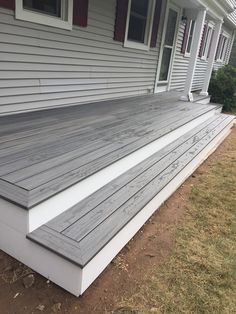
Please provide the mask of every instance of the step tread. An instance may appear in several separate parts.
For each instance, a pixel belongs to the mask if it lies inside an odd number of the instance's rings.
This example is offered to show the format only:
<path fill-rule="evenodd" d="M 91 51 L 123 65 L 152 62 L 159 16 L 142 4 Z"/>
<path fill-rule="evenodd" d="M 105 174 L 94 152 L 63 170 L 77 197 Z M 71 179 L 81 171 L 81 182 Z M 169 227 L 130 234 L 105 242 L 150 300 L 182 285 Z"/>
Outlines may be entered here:
<path fill-rule="evenodd" d="M 83 267 L 145 206 L 156 195 L 179 173 L 223 130 L 232 122 L 233 117 L 227 115 L 219 114 L 205 122 L 156 153 L 108 184 L 56 218 L 27 235 L 27 238 L 38 243 L 82 267 Z"/>

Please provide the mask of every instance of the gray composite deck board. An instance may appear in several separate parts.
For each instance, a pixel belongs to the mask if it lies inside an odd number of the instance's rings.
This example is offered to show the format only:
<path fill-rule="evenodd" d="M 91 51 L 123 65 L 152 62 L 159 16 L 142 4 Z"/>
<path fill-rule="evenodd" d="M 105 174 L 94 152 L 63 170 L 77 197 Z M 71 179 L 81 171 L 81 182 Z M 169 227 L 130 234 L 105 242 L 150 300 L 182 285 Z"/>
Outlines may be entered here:
<path fill-rule="evenodd" d="M 94 160 L 92 162 L 78 168 L 74 169 L 39 186 L 31 188 L 33 187 L 30 184 L 38 183 L 38 178 L 33 181 L 31 177 L 29 182 L 25 181 L 23 187 L 30 190 L 29 199 L 30 205 L 33 204 L 38 203 L 47 197 L 49 197 L 53 194 L 55 194 L 55 189 L 61 191 L 78 182 L 109 165 L 114 162 L 124 157 L 137 149 L 142 147 L 151 142 L 160 136 L 165 134 L 166 129 L 163 129 L 161 134 L 155 135 L 146 136 L 137 141 L 130 144 L 124 145 L 123 147 L 116 150 L 108 154 Z M 175 124 L 175 127 L 178 127 L 178 125 Z M 171 130 L 175 129 L 172 126 Z M 27 182 L 29 184 L 27 187 Z M 18 183 L 18 185 L 22 182 Z"/>
<path fill-rule="evenodd" d="M 87 164 L 99 159 L 103 156 L 106 158 L 106 156 L 114 151 L 119 151 L 119 156 L 122 152 L 122 148 L 128 148 L 128 152 L 124 151 L 124 156 L 129 153 L 143 146 L 142 143 L 145 144 L 157 138 L 162 134 L 165 134 L 172 127 L 182 123 L 185 117 L 184 114 L 181 120 L 177 117 L 175 112 L 173 116 L 169 117 L 169 121 L 161 121 L 155 131 L 151 122 L 151 127 L 147 126 L 147 127 L 137 129 L 132 127 L 122 131 L 117 134 L 112 133 L 108 139 L 104 139 L 101 143 L 103 148 L 106 140 L 107 146 L 104 147 L 104 152 L 100 157 L 98 147 L 91 152 L 87 152 Z M 38 164 L 34 167 L 32 173 L 27 166 L 27 177 L 25 178 L 26 171 L 21 172 L 23 176 L 18 172 L 2 177 L 6 180 L 9 180 L 14 183 L 25 186 L 29 189 L 33 189 L 39 185 L 43 184 L 59 176 L 79 168 L 83 166 L 83 164 L 78 157 L 78 152 L 76 155 L 73 150 L 70 161 L 66 159 L 57 165 L 58 161 L 54 160 L 51 168 L 46 171 Z M 81 147 L 82 152 L 84 157 L 84 148 Z M 111 161 L 115 161 L 117 159 L 111 159 L 108 157 Z M 156 118 L 152 118 L 152 122 L 156 120 Z M 189 121 L 189 114 L 187 117 L 187 121 Z M 88 167 L 91 169 L 90 164 Z M 89 142 L 91 146 L 90 140 Z"/>
<path fill-rule="evenodd" d="M 27 167 L 35 163 L 39 164 L 45 160 L 53 158 L 53 157 L 62 156 L 63 153 L 72 152 L 80 145 L 80 152 L 82 153 L 86 152 L 86 146 L 91 146 L 93 142 L 95 144 L 100 142 L 102 147 L 104 142 L 108 144 L 110 142 L 114 143 L 116 139 L 120 141 L 131 135 L 135 134 L 134 125 L 132 127 L 132 123 L 128 121 L 125 125 L 122 120 L 122 124 L 120 122 L 116 122 L 116 126 L 109 126 L 104 127 L 96 128 L 96 132 L 87 130 L 87 132 L 80 132 L 77 134 L 71 134 L 67 137 L 60 136 L 58 139 L 53 138 L 53 142 L 52 140 L 47 144 L 45 140 L 41 139 L 42 146 L 38 140 L 36 150 L 34 150 L 35 139 L 32 144 L 30 143 L 25 144 L 30 147 L 27 149 L 21 147 L 17 148 L 17 153 L 15 150 L 13 155 L 9 156 L 9 152 L 7 152 L 3 149 L 1 150 L 0 159 L 0 164 L 5 164 L 4 170 L 7 175 L 7 165 L 11 166 L 9 173 L 11 173 L 16 165 L 18 166 L 22 161 L 26 162 L 25 156 L 26 157 L 31 160 L 27 160 Z M 145 114 L 145 123 L 149 125 L 154 119 L 153 114 L 149 117 Z M 143 127 L 143 134 L 147 128 L 144 129 L 143 125 L 140 125 L 140 130 L 139 128 L 138 134 L 140 137 L 142 128 Z M 171 119 L 171 117 L 177 115 L 175 110 L 173 116 L 168 112 L 168 118 Z M 43 151 L 41 158 L 35 153 Z M 36 162 L 32 159 L 32 155 L 37 155 Z M 135 127 L 137 128 L 139 121 L 135 121 Z M 17 159 L 17 163 L 13 162 Z M 160 112 L 159 117 L 162 116 Z M 121 124 L 123 129 L 121 131 Z M 14 150 L 16 149 L 14 145 Z M 11 148 L 11 153 L 13 153 Z M 29 169 L 26 170 L 29 172 Z"/>
<path fill-rule="evenodd" d="M 30 208 L 122 158 L 153 141 L 209 111 L 214 110 L 216 106 L 184 103 L 177 101 L 177 93 L 157 95 L 104 102 L 75 107 L 68 107 L 38 112 L 34 112 L 4 117 L 0 117 L 0 195 L 26 208 Z"/>
<path fill-rule="evenodd" d="M 104 201 L 110 196 L 115 193 L 119 190 L 125 185 L 133 180 L 137 177 L 142 173 L 154 165 L 159 163 L 159 170 L 161 169 L 160 164 L 164 157 L 171 153 L 175 149 L 180 146 L 184 143 L 189 140 L 195 140 L 199 137 L 208 132 L 215 127 L 226 118 L 222 116 L 217 117 L 215 116 L 204 123 L 197 127 L 192 131 L 187 133 L 183 136 L 147 159 L 140 164 L 132 168 L 121 176 L 111 182 L 109 185 L 102 188 L 93 194 L 92 198 L 87 198 L 76 205 L 67 212 L 57 217 L 48 224 L 49 226 L 59 232 L 63 231 L 80 219 L 95 207 Z M 166 160 L 164 158 L 164 163 Z"/>
<path fill-rule="evenodd" d="M 8 146 L 12 153 L 19 151 L 28 146 L 29 146 L 29 151 L 24 152 L 25 155 L 29 153 L 32 149 L 36 148 L 38 152 L 41 147 L 36 146 L 42 143 L 45 147 L 47 143 L 57 145 L 57 142 L 54 144 L 55 140 L 56 140 L 62 136 L 62 140 L 69 139 L 74 136 L 74 137 L 78 136 L 82 138 L 89 138 L 92 134 L 92 136 L 99 135 L 94 134 L 94 130 L 101 132 L 101 133 L 108 128 L 111 133 L 116 133 L 118 129 L 122 124 L 122 129 L 126 130 L 130 126 L 135 123 L 141 124 L 139 116 L 146 119 L 145 120 L 146 125 L 149 121 L 149 119 L 153 118 L 153 112 L 150 110 L 146 112 L 142 112 L 136 119 L 136 113 L 132 114 L 132 119 L 130 122 L 130 116 L 120 119 L 110 119 L 109 123 L 105 124 L 99 117 L 93 117 L 93 126 L 92 128 L 87 125 L 82 127 L 73 121 L 73 123 L 70 121 L 66 123 L 65 128 L 61 128 L 58 130 L 50 129 L 45 131 L 45 128 L 43 128 L 41 133 L 38 137 L 32 136 L 32 138 L 25 140 L 25 138 L 19 139 L 16 133 L 16 139 L 13 141 L 7 142 L 1 145 L 0 157 L 9 154 L 6 150 L 8 144 Z M 179 105 L 176 103 L 176 107 L 170 106 L 170 108 L 158 109 L 158 116 L 162 116 L 163 114 L 167 114 L 171 116 L 171 111 L 175 112 L 179 109 Z M 50 132 L 50 137 L 47 139 L 45 139 L 45 132 Z M 188 111 L 193 110 L 193 108 L 188 108 Z M 85 123 L 89 119 L 85 119 Z M 0 160 L 1 164 L 4 161 Z M 23 148 L 22 145 L 26 145 Z"/>
<path fill-rule="evenodd" d="M 210 119 L 183 136 L 176 142 L 172 143 L 157 153 L 153 155 L 87 198 L 43 226 L 32 232 L 27 237 L 32 240 L 65 257 L 65 258 L 82 267 L 86 266 L 89 261 L 123 228 L 136 216 L 147 203 L 151 200 L 172 180 L 220 133 L 232 122 L 233 116 L 220 115 Z"/>
<path fill-rule="evenodd" d="M 126 118 L 119 120 L 113 121 L 109 124 L 105 125 L 96 118 L 94 122 L 94 128 L 89 130 L 87 126 L 83 129 L 80 128 L 72 133 L 70 133 L 69 125 L 65 132 L 64 128 L 62 134 L 60 129 L 54 134 L 55 131 L 50 132 L 50 137 L 45 139 L 45 134 L 42 135 L 41 138 L 34 138 L 29 141 L 28 137 L 26 142 L 24 138 L 20 141 L 19 139 L 12 143 L 10 147 L 6 148 L 2 144 L 0 155 L 0 164 L 2 164 L 8 160 L 4 161 L 4 156 L 8 156 L 9 152 L 13 154 L 12 158 L 18 159 L 18 158 L 26 156 L 30 154 L 36 153 L 43 149 L 45 149 L 51 145 L 55 147 L 60 145 L 63 141 L 68 140 L 71 142 L 75 141 L 77 137 L 80 140 L 91 140 L 99 138 L 103 138 L 107 133 L 107 129 L 111 135 L 115 134 L 120 131 L 121 125 L 123 132 L 134 124 L 141 123 L 133 117 L 131 122 L 129 117 Z M 145 123 L 149 123 L 149 119 L 153 119 L 153 113 L 148 112 L 145 116 L 142 112 L 142 118 L 145 118 Z M 162 111 L 158 109 L 158 115 L 162 117 Z M 179 108 L 174 108 L 172 106 L 171 110 L 175 112 Z M 168 110 L 168 117 L 171 116 L 171 112 L 170 114 Z M 15 155 L 18 151 L 21 155 Z M 18 142 L 22 142 L 21 146 Z M 96 130 L 96 132 L 93 131 Z M 24 149 L 24 151 L 21 150 Z"/>

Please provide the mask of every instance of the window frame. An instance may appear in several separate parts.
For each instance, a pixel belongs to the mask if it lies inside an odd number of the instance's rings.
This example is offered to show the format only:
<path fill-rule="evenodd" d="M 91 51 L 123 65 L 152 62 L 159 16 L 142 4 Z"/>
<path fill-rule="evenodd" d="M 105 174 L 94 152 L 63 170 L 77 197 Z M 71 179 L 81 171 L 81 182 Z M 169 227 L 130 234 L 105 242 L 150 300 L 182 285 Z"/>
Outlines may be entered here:
<path fill-rule="evenodd" d="M 191 53 L 192 46 L 193 42 L 194 34 L 195 34 L 196 22 L 194 19 L 190 19 L 189 23 L 189 27 L 187 36 L 186 47 L 184 54 L 185 57 L 190 57 Z M 191 44 L 190 49 L 189 53 L 188 51 L 187 51 L 189 43 L 190 36 L 191 32 L 191 29 L 194 22 L 194 27 L 193 31 Z"/>
<path fill-rule="evenodd" d="M 147 23 L 146 34 L 145 36 L 147 40 L 145 41 L 148 43 L 141 43 L 133 41 L 128 39 L 129 27 L 130 18 L 131 10 L 131 4 L 132 0 L 129 0 L 128 7 L 127 16 L 126 27 L 124 43 L 124 47 L 148 51 L 150 48 L 152 32 L 154 16 L 154 13 L 156 4 L 156 0 L 149 0 L 149 5 L 147 19 Z"/>
<path fill-rule="evenodd" d="M 209 49 L 210 49 L 213 36 L 214 32 L 214 27 L 215 25 L 211 23 L 207 23 L 209 24 L 206 24 L 207 28 L 207 33 L 203 43 L 203 52 L 201 58 L 201 59 L 206 61 L 208 59 L 209 53 Z M 209 35 L 210 32 L 210 37 Z"/>
<path fill-rule="evenodd" d="M 27 9 L 24 9 L 23 4 L 23 0 L 15 0 L 15 15 L 16 19 L 35 23 L 43 25 L 50 26 L 54 27 L 68 30 L 72 30 L 73 16 L 73 0 L 61 0 L 61 4 L 62 16 L 61 18 L 54 16 L 49 15 L 39 12 Z"/>
<path fill-rule="evenodd" d="M 219 40 L 219 41 L 216 54 L 217 57 L 216 62 L 220 62 L 221 63 L 225 62 L 226 55 L 227 49 L 229 42 L 230 35 L 225 32 L 222 32 L 220 37 Z"/>

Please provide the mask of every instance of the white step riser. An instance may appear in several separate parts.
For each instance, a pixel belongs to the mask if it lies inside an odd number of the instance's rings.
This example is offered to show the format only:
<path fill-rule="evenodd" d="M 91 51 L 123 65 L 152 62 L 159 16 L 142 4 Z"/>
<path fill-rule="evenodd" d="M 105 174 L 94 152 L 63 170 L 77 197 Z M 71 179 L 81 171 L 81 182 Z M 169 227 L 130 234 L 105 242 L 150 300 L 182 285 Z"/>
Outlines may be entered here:
<path fill-rule="evenodd" d="M 36 206 L 29 211 L 29 232 L 31 232 L 49 221 L 73 206 L 105 185 L 155 153 L 170 143 L 213 116 L 217 113 L 217 108 L 216 110 L 212 110 L 205 114 L 181 127 L 131 154 L 125 157 L 91 176 L 56 195 Z"/>
<path fill-rule="evenodd" d="M 78 291 L 81 291 L 82 273 L 80 268 L 57 255 L 42 247 L 37 245 L 26 238 L 25 234 L 18 231 L 1 221 L 0 222 L 0 249 L 16 259 L 34 270 L 66 290 L 71 293 L 78 296 Z"/>
<path fill-rule="evenodd" d="M 29 227 L 28 220 L 29 222 L 29 215 L 28 211 L 20 207 L 1 198 L 0 199 L 0 222 L 10 226 L 10 227 L 19 232 L 25 235 L 28 233 Z"/>
<path fill-rule="evenodd" d="M 196 101 L 196 103 L 201 104 L 205 104 L 205 105 L 210 103 L 211 98 L 209 97 L 207 97 Z"/>
<path fill-rule="evenodd" d="M 231 125 L 229 126 L 217 137 L 173 180 L 151 201 L 147 204 L 139 214 L 128 224 L 94 257 L 92 261 L 87 264 L 83 270 L 66 260 L 46 249 L 26 239 L 24 230 L 16 230 L 16 221 L 9 219 L 6 225 L 6 216 L 4 219 L 0 218 L 0 248 L 7 253 L 25 264 L 71 293 L 77 296 L 81 295 L 91 284 L 107 266 L 110 262 L 143 225 L 158 208 L 194 171 L 217 147 L 225 138 L 229 134 Z M 17 207 L 11 207 L 11 218 L 19 210 Z"/>

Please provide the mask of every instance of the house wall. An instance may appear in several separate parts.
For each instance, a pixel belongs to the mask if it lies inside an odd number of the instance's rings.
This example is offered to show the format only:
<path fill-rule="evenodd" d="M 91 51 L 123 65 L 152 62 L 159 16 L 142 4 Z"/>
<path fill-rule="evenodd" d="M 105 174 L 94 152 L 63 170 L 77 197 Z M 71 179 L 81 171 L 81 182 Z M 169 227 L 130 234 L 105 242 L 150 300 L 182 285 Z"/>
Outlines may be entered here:
<path fill-rule="evenodd" d="M 172 74 L 171 75 L 170 89 L 174 90 L 183 91 L 185 83 L 188 68 L 189 62 L 189 57 L 185 57 L 181 51 L 182 47 L 183 40 L 185 28 L 185 22 L 181 21 L 177 37 L 176 45 L 176 49 L 175 56 L 173 62 Z"/>
<path fill-rule="evenodd" d="M 198 58 L 195 70 L 192 87 L 192 91 L 197 91 L 202 89 L 205 75 L 207 68 L 208 62 L 207 60 L 203 60 L 200 58 Z"/>
<path fill-rule="evenodd" d="M 155 79 L 159 47 L 146 51 L 124 48 L 122 43 L 113 40 L 116 4 L 116 0 L 106 0 L 102 1 L 90 0 L 89 7 L 88 28 L 74 26 L 72 31 L 68 31 L 23 21 L 15 20 L 13 11 L 0 8 L 0 113 L 13 112 L 18 111 L 83 103 L 121 97 L 147 94 L 153 91 Z M 160 26 L 159 37 L 161 33 Z"/>
<path fill-rule="evenodd" d="M 185 83 L 189 62 L 189 57 L 187 57 L 181 52 L 184 35 L 185 27 L 185 22 L 181 21 L 180 26 L 178 33 L 176 51 L 173 63 L 172 76 L 171 78 L 170 89 L 173 90 L 183 91 Z M 207 60 L 203 60 L 200 58 L 198 58 L 195 70 L 192 88 L 192 91 L 197 91 L 202 89 L 205 75 L 206 73 L 208 62 Z M 223 25 L 223 30 L 230 34 L 231 36 L 228 44 L 225 62 L 215 62 L 214 67 L 215 71 L 221 67 L 229 62 L 231 50 L 233 35 L 232 30 Z M 208 16 L 207 21 L 211 20 Z M 189 13 L 186 14 L 189 15 Z"/>
<path fill-rule="evenodd" d="M 172 74 L 171 80 L 170 89 L 175 89 L 179 91 L 183 91 L 187 74 L 188 67 L 189 63 L 189 57 L 184 56 L 184 55 L 181 51 L 184 36 L 185 26 L 185 22 L 181 22 L 178 34 L 177 44 L 175 58 L 174 58 Z M 192 89 L 193 91 L 201 89 L 204 79 L 207 66 L 207 61 L 198 58 L 194 75 L 193 84 Z"/>
<path fill-rule="evenodd" d="M 185 22 L 182 21 L 179 29 L 177 43 L 175 58 L 174 58 L 172 74 L 171 80 L 170 89 L 175 89 L 179 91 L 183 91 L 187 74 L 188 67 L 189 63 L 189 57 L 187 57 L 181 52 L 184 35 L 185 27 Z M 202 60 L 198 58 L 194 75 L 193 83 L 192 87 L 192 91 L 200 90 L 202 88 L 205 75 L 207 66 L 207 60 Z M 187 15 L 191 18 L 188 12 Z M 194 16 L 191 17 L 194 19 Z"/>
<path fill-rule="evenodd" d="M 224 26 L 222 27 L 223 31 L 226 31 L 230 36 L 227 46 L 226 57 L 225 56 L 225 61 L 221 62 L 217 62 L 217 60 L 214 64 L 214 70 L 217 70 L 226 64 L 228 64 L 229 63 L 232 49 L 233 41 L 234 40 L 233 31 L 228 28 L 229 27 Z"/>
<path fill-rule="evenodd" d="M 202 89 L 204 81 L 204 79 L 208 64 L 208 62 L 207 60 L 203 60 L 200 58 L 198 58 L 196 67 L 194 75 L 193 85 L 192 87 L 192 91 L 198 91 Z M 224 26 L 222 26 L 222 30 L 227 32 L 230 36 L 227 47 L 226 57 L 224 62 L 215 62 L 214 65 L 214 70 L 217 70 L 226 64 L 228 64 L 230 56 L 232 44 L 233 35 L 232 30 Z"/>

